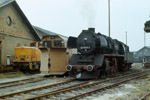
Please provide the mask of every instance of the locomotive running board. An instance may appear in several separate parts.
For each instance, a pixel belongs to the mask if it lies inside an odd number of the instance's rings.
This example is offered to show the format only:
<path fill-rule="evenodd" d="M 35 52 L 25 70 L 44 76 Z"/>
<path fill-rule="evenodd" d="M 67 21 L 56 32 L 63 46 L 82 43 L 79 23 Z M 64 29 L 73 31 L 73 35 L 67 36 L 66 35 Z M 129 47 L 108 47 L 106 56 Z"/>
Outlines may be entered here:
<path fill-rule="evenodd" d="M 62 75 L 66 73 L 64 72 L 51 72 L 43 71 L 40 73 L 50 75 Z"/>
<path fill-rule="evenodd" d="M 113 57 L 124 57 L 124 55 L 112 54 L 104 54 L 104 56 Z"/>

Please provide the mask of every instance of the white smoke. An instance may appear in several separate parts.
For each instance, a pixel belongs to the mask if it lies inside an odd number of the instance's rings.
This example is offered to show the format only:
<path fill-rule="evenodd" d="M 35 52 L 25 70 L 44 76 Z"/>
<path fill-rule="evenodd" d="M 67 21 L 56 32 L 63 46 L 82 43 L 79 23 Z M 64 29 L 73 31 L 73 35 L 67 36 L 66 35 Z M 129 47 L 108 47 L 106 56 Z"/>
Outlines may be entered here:
<path fill-rule="evenodd" d="M 89 28 L 90 27 L 94 27 L 97 25 L 95 25 L 96 11 L 97 9 L 96 8 L 98 0 L 82 0 L 82 2 L 81 0 L 82 4 L 81 7 L 82 5 L 81 10 L 81 16 L 82 16 L 84 21 L 85 21 Z"/>

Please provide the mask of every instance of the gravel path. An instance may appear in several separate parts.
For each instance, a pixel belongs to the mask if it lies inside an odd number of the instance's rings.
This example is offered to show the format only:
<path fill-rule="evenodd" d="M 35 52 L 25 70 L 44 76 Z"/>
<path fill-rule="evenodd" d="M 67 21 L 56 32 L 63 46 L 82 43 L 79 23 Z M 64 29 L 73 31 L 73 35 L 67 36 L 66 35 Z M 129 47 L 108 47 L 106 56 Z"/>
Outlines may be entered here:
<path fill-rule="evenodd" d="M 0 78 L 0 83 L 12 81 L 21 80 L 25 79 L 34 78 L 42 76 L 44 76 L 44 74 L 37 74 L 33 75 L 28 75 L 20 77 L 14 78 L 1 79 Z"/>
<path fill-rule="evenodd" d="M 0 89 L 0 95 L 6 94 L 7 92 L 7 94 L 10 93 L 20 91 L 34 88 L 42 86 L 44 86 L 57 83 L 60 82 L 68 80 L 70 80 L 70 78 L 47 78 L 47 80 L 37 82 L 33 83 L 29 83 L 29 84 L 22 85 L 11 87 L 6 88 L 2 89 Z"/>

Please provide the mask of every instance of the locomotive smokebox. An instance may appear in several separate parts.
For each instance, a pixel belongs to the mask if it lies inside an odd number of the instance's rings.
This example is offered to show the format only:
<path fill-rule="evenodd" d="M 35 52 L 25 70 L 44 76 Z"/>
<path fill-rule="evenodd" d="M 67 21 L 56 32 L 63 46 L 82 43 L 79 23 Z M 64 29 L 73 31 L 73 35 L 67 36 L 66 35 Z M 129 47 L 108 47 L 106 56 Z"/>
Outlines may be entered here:
<path fill-rule="evenodd" d="M 88 28 L 88 30 L 95 33 L 95 28 Z"/>

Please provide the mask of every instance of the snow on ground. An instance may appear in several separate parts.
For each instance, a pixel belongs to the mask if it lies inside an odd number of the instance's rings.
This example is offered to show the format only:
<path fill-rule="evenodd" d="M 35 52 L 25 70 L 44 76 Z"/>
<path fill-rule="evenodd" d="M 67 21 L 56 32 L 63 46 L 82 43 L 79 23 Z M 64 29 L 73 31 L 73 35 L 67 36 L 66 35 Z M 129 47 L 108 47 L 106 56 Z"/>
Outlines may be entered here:
<path fill-rule="evenodd" d="M 12 81 L 21 80 L 30 78 L 34 78 L 42 76 L 44 76 L 44 74 L 34 74 L 36 75 L 31 75 L 23 76 L 15 78 L 12 78 L 0 79 L 0 83 Z"/>
<path fill-rule="evenodd" d="M 121 88 L 113 89 L 108 91 L 108 93 L 107 93 L 106 92 L 101 95 L 98 96 L 98 97 L 94 98 L 93 100 L 116 100 L 118 98 L 123 96 L 128 96 L 128 94 L 130 94 L 130 92 L 134 91 L 135 88 L 138 88 L 130 84 L 126 84 L 124 85 L 125 89 L 121 89 Z M 123 86 L 122 86 L 123 87 Z M 125 90 L 126 89 L 126 90 Z"/>
<path fill-rule="evenodd" d="M 125 84 L 123 84 L 115 88 L 109 89 L 105 90 L 107 91 L 100 92 L 95 96 L 90 96 L 93 98 L 90 100 L 137 100 L 141 97 L 148 92 L 150 92 L 150 75 L 146 76 L 146 77 L 135 80 L 133 80 L 129 82 L 128 82 Z M 134 64 L 132 65 L 134 69 L 135 68 L 141 70 L 145 70 L 147 69 L 143 67 L 142 64 Z"/>

